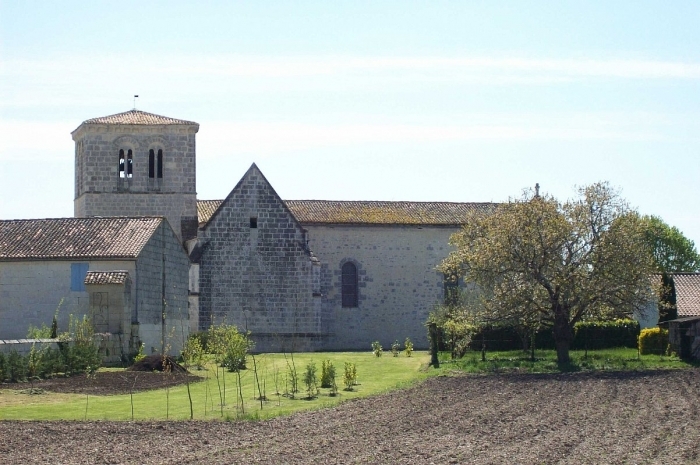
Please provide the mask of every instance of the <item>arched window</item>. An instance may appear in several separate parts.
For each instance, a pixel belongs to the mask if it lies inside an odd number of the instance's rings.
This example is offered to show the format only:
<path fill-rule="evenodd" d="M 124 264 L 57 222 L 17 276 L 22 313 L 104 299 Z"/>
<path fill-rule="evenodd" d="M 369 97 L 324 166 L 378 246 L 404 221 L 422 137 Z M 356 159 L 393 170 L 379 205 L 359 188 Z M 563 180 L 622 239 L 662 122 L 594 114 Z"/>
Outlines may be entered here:
<path fill-rule="evenodd" d="M 127 153 L 127 157 L 126 176 L 128 178 L 132 178 L 133 176 L 133 154 L 131 149 L 129 149 Z"/>
<path fill-rule="evenodd" d="M 149 153 L 149 178 L 154 178 L 155 176 L 155 157 L 154 150 L 150 148 Z"/>
<path fill-rule="evenodd" d="M 163 151 L 162 149 L 158 149 L 157 156 L 157 177 L 159 178 L 163 178 Z"/>
<path fill-rule="evenodd" d="M 358 306 L 358 277 L 357 268 L 355 264 L 351 262 L 346 262 L 342 267 L 342 307 L 347 308 L 353 308 Z"/>
<path fill-rule="evenodd" d="M 119 153 L 119 163 L 118 168 L 119 178 L 125 178 L 125 157 L 124 150 L 120 148 Z"/>

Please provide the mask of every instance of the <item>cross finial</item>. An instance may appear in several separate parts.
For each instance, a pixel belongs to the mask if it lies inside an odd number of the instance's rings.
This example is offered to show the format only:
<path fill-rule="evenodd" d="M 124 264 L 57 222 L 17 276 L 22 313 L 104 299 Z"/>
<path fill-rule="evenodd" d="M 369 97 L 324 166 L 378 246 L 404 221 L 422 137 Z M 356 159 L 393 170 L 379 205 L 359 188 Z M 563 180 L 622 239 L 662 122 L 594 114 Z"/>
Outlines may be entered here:
<path fill-rule="evenodd" d="M 539 193 L 540 187 L 539 183 L 536 183 L 535 188 L 535 197 L 539 197 Z"/>

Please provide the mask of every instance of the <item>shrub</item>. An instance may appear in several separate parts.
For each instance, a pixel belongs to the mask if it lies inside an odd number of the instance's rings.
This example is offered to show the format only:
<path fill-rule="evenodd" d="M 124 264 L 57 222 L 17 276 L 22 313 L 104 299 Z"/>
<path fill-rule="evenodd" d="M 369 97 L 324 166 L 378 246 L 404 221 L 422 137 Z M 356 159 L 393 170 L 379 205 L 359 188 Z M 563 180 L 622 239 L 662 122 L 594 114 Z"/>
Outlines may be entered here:
<path fill-rule="evenodd" d="M 594 350 L 621 347 L 636 348 L 638 337 L 640 333 L 640 327 L 638 322 L 630 319 L 614 319 L 616 320 L 598 321 L 582 321 L 575 324 L 574 328 L 575 334 L 572 346 L 573 349 L 585 349 Z"/>
<path fill-rule="evenodd" d="M 27 335 L 27 339 L 47 339 L 51 338 L 52 334 L 52 327 L 47 326 L 47 325 L 42 323 L 42 327 L 36 327 L 32 325 L 29 326 Z"/>
<path fill-rule="evenodd" d="M 345 362 L 344 367 L 344 376 L 343 380 L 345 387 L 345 391 L 352 391 L 354 385 L 356 380 L 356 368 L 354 363 Z"/>
<path fill-rule="evenodd" d="M 190 336 L 187 340 L 182 351 L 182 357 L 186 367 L 194 366 L 198 369 L 202 369 L 204 365 L 204 351 L 201 342 L 201 338 Z"/>
<path fill-rule="evenodd" d="M 15 350 L 11 350 L 6 359 L 6 378 L 12 382 L 18 382 L 26 379 L 27 365 L 26 358 Z"/>
<path fill-rule="evenodd" d="M 413 350 L 413 344 L 411 340 L 407 337 L 405 340 L 404 345 L 404 351 L 407 357 L 411 357 Z"/>
<path fill-rule="evenodd" d="M 391 351 L 393 356 L 397 358 L 400 351 L 400 345 L 398 342 L 398 340 L 395 340 L 391 347 Z"/>
<path fill-rule="evenodd" d="M 138 351 L 134 356 L 134 362 L 137 363 L 143 360 L 146 356 L 144 352 L 145 347 L 145 343 L 141 343 Z"/>
<path fill-rule="evenodd" d="M 6 363 L 6 358 L 4 353 L 0 351 L 0 383 L 1 383 L 5 380 L 6 368 L 5 369 Z"/>
<path fill-rule="evenodd" d="M 381 357 L 382 355 L 383 349 L 379 341 L 373 341 L 371 345 L 373 354 L 377 357 Z"/>
<path fill-rule="evenodd" d="M 254 345 L 247 335 L 239 332 L 236 326 L 223 323 L 219 325 L 212 325 L 209 329 L 207 342 L 210 352 L 214 354 L 216 362 L 221 366 L 225 367 L 232 372 L 237 372 L 246 368 L 246 360 L 247 354 Z"/>
<path fill-rule="evenodd" d="M 335 380 L 336 374 L 334 366 L 330 360 L 322 360 L 321 385 L 322 388 L 332 388 L 335 384 Z"/>
<path fill-rule="evenodd" d="M 306 386 L 307 390 L 307 395 L 309 399 L 315 397 L 317 393 L 317 384 L 316 373 L 317 369 L 315 363 L 312 362 L 306 365 L 306 371 L 304 377 L 304 382 Z"/>
<path fill-rule="evenodd" d="M 75 318 L 70 314 L 69 321 L 69 331 L 60 335 L 59 340 L 59 348 L 64 361 L 67 373 L 81 373 L 86 371 L 88 367 L 95 368 L 101 366 L 102 360 L 99 354 L 99 349 L 95 341 L 94 329 L 89 318 L 85 316 L 81 319 Z"/>
<path fill-rule="evenodd" d="M 640 354 L 645 355 L 652 354 L 663 355 L 666 351 L 669 342 L 668 335 L 668 330 L 657 327 L 652 328 L 648 328 L 641 330 L 639 337 L 639 350 Z"/>

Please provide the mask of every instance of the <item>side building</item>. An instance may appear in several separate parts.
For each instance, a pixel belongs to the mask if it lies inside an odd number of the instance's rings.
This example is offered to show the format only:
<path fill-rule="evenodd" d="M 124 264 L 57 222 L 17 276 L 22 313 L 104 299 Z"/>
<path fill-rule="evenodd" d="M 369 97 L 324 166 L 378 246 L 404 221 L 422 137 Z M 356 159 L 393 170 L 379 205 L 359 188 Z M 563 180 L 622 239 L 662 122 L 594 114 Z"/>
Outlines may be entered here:
<path fill-rule="evenodd" d="M 68 331 L 69 316 L 76 318 L 90 317 L 97 332 L 101 333 L 101 350 L 106 362 L 117 362 L 143 345 L 148 353 L 161 353 L 167 344 L 175 354 L 181 350 L 182 342 L 189 332 L 188 309 L 188 276 L 189 260 L 177 236 L 166 219 L 159 217 L 120 218 L 73 218 L 0 221 L 0 339 L 19 339 L 27 337 L 28 326 L 51 325 L 53 317 L 57 316 L 59 332 Z"/>

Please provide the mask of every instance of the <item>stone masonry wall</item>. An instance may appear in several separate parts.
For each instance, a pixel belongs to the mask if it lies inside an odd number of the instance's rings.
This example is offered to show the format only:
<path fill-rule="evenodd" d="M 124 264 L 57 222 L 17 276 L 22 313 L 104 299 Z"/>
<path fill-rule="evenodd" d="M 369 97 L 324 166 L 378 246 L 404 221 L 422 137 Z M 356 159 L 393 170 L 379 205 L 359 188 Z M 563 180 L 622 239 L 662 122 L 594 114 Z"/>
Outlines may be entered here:
<path fill-rule="evenodd" d="M 188 301 L 189 259 L 174 233 L 165 224 L 161 224 L 142 251 L 136 263 L 135 296 L 135 320 L 139 323 L 138 337 L 145 346 L 145 353 L 160 353 L 166 345 L 170 353 L 179 354 L 185 340 L 189 333 L 189 324 Z M 163 300 L 163 278 L 165 278 L 165 297 Z M 161 317 L 165 308 L 165 320 Z"/>
<path fill-rule="evenodd" d="M 281 350 L 311 350 L 322 341 L 320 305 L 314 305 L 313 288 L 314 274 L 311 255 L 306 249 L 305 234 L 259 171 L 253 166 L 224 202 L 219 211 L 200 234 L 204 245 L 200 271 L 200 329 L 207 329 L 211 323 L 225 322 L 251 331 L 258 351 Z M 258 227 L 251 227 L 251 218 L 255 219 Z"/>
<path fill-rule="evenodd" d="M 427 348 L 428 342 L 424 323 L 435 304 L 442 302 L 444 292 L 442 275 L 434 269 L 448 254 L 451 248 L 448 244 L 449 235 L 459 229 L 446 227 L 386 226 L 345 226 L 305 225 L 309 232 L 310 247 L 323 264 L 322 288 L 324 320 L 332 334 L 325 348 L 332 350 L 370 350 L 371 341 L 379 340 L 386 349 L 397 339 L 402 345 L 406 337 L 410 337 L 417 348 Z M 359 304 L 357 308 L 343 308 L 341 304 L 341 265 L 350 259 L 357 266 L 359 286 Z"/>
<path fill-rule="evenodd" d="M 182 230 L 193 231 L 191 227 L 181 228 L 181 218 L 196 226 L 196 175 L 195 142 L 196 126 L 165 125 L 161 126 L 114 125 L 85 125 L 73 135 L 76 144 L 75 155 L 75 198 L 74 213 L 76 217 L 99 216 L 166 216 L 179 238 L 183 237 Z M 149 149 L 163 149 L 163 178 L 149 178 Z M 127 151 L 131 148 L 133 155 L 133 174 L 131 178 L 120 178 L 119 173 L 119 149 Z"/>
<path fill-rule="evenodd" d="M 71 263 L 88 263 L 89 270 L 105 271 L 116 270 L 126 270 L 133 275 L 134 269 L 134 261 L 75 261 L 40 261 L 6 262 L 0 263 L 0 339 L 20 339 L 26 337 L 29 325 L 41 328 L 42 324 L 50 327 L 54 315 L 59 308 L 57 321 L 60 333 L 68 330 L 68 321 L 71 314 L 79 318 L 89 313 L 89 295 L 87 291 L 71 291 Z"/>

